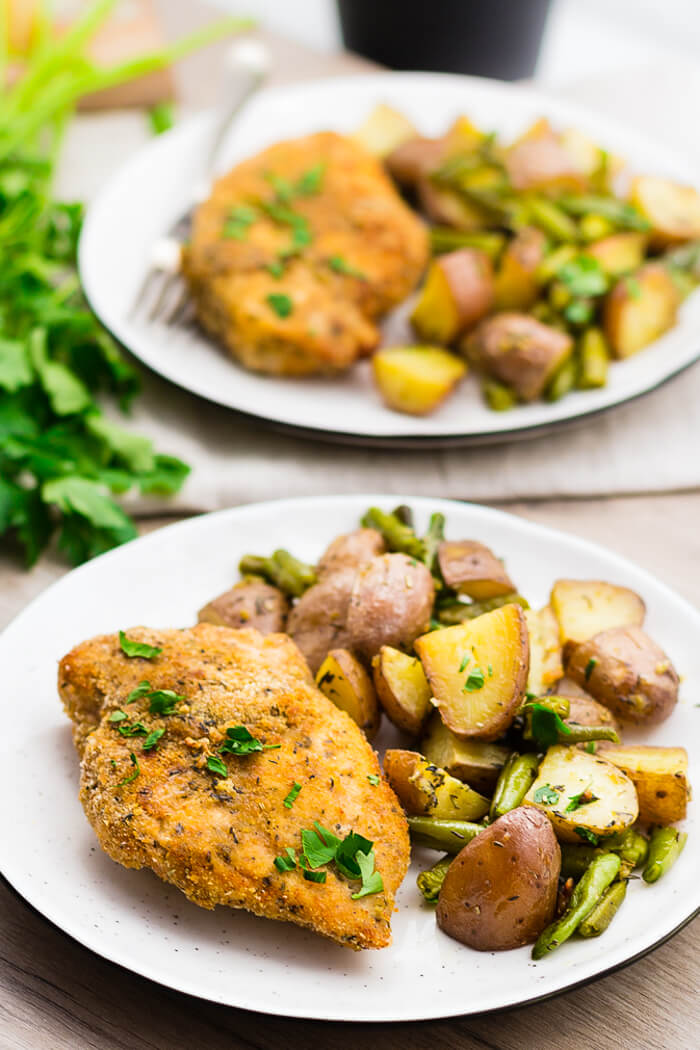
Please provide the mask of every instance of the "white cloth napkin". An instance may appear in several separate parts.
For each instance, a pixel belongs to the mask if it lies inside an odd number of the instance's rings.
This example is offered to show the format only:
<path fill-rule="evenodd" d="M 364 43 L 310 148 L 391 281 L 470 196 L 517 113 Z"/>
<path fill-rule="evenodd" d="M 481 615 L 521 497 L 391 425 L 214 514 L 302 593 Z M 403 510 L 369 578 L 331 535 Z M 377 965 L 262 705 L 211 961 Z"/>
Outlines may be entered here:
<path fill-rule="evenodd" d="M 700 366 L 696 365 L 652 394 L 561 433 L 488 447 L 423 452 L 375 450 L 340 446 L 278 433 L 264 425 L 242 421 L 229 411 L 200 400 L 151 375 L 145 377 L 145 392 L 137 402 L 132 423 L 136 431 L 152 437 L 161 451 L 181 456 L 194 468 L 181 493 L 170 501 L 173 510 L 198 511 L 275 497 L 378 490 L 491 501 L 524 498 L 603 496 L 700 488 Z M 700 68 L 679 64 L 672 69 L 643 69 L 560 87 L 558 93 L 633 125 L 694 160 L 700 172 L 700 139 L 696 138 L 700 115 Z M 79 123 L 65 160 L 61 189 L 90 197 L 111 168 L 147 136 L 139 117 L 121 115 Z M 131 498 L 131 511 L 144 514 L 163 509 L 163 502 Z"/>

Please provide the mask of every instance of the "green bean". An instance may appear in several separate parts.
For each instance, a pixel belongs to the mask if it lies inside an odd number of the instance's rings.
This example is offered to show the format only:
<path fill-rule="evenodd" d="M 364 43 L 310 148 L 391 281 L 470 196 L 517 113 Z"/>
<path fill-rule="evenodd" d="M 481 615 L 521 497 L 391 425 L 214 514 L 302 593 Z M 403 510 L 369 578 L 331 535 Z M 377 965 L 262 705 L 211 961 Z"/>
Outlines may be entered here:
<path fill-rule="evenodd" d="M 580 924 L 578 928 L 579 935 L 585 938 L 591 938 L 599 936 L 608 928 L 624 899 L 627 891 L 627 881 L 618 881 L 611 884 L 589 914 Z"/>
<path fill-rule="evenodd" d="M 647 863 L 641 877 L 648 883 L 653 883 L 667 873 L 681 854 L 687 840 L 688 834 L 672 827 L 660 827 L 654 829 L 650 837 Z"/>
<path fill-rule="evenodd" d="M 405 525 L 412 529 L 414 528 L 413 510 L 408 506 L 403 504 L 396 507 L 391 513 Z"/>
<path fill-rule="evenodd" d="M 646 863 L 649 851 L 649 842 L 641 833 L 632 828 L 628 828 L 624 831 L 605 838 L 603 842 L 605 849 L 618 853 L 622 860 L 630 864 L 632 868 L 640 866 Z"/>
<path fill-rule="evenodd" d="M 462 248 L 475 248 L 481 250 L 493 260 L 497 259 L 505 247 L 506 239 L 505 235 L 493 232 L 466 232 L 447 227 L 432 227 L 430 231 L 431 248 L 434 254 L 440 254 L 453 251 Z"/>
<path fill-rule="evenodd" d="M 456 820 L 435 819 L 422 816 L 408 816 L 408 823 L 412 841 L 417 845 L 443 851 L 453 855 L 459 853 L 463 847 L 484 829 L 483 825 L 471 822 Z"/>
<path fill-rule="evenodd" d="M 517 398 L 512 389 L 494 380 L 486 379 L 482 382 L 482 392 L 487 403 L 493 411 L 506 411 L 511 409 L 517 405 Z"/>
<path fill-rule="evenodd" d="M 578 362 L 576 356 L 572 354 L 559 368 L 547 385 L 545 392 L 545 399 L 550 402 L 554 402 L 559 400 L 569 393 L 575 388 L 578 376 Z"/>
<path fill-rule="evenodd" d="M 519 754 L 513 753 L 506 762 L 499 776 L 492 800 L 489 815 L 491 821 L 495 820 L 519 806 L 536 777 L 539 764 L 539 756 L 534 753 Z"/>
<path fill-rule="evenodd" d="M 666 265 L 672 269 L 680 270 L 689 272 L 697 278 L 700 278 L 700 240 L 695 240 L 679 246 L 665 253 L 661 260 Z"/>
<path fill-rule="evenodd" d="M 435 572 L 437 567 L 437 554 L 440 543 L 444 540 L 445 516 L 441 512 L 437 512 L 431 515 L 427 532 L 423 538 L 424 556 L 423 560 L 431 573 Z"/>
<path fill-rule="evenodd" d="M 364 527 L 377 529 L 383 536 L 388 547 L 391 551 L 404 553 L 422 561 L 424 554 L 424 547 L 422 542 L 415 534 L 413 529 L 403 523 L 399 518 L 376 507 L 371 507 L 361 519 L 361 523 Z"/>
<path fill-rule="evenodd" d="M 563 916 L 553 922 L 541 933 L 532 949 L 532 958 L 537 961 L 550 953 L 571 937 L 583 920 L 587 918 L 599 901 L 607 888 L 617 876 L 620 870 L 620 859 L 615 853 L 602 853 L 593 860 L 575 887 L 570 900 L 569 906 Z"/>
<path fill-rule="evenodd" d="M 617 227 L 623 229 L 645 231 L 650 228 L 650 224 L 638 210 L 632 205 L 613 197 L 592 195 L 568 196 L 559 197 L 557 205 L 570 215 L 581 216 L 593 212 L 607 219 Z"/>
<path fill-rule="evenodd" d="M 590 389 L 602 387 L 606 385 L 610 355 L 606 339 L 602 331 L 598 328 L 587 328 L 582 335 L 579 344 L 580 369 L 577 384 L 580 389 Z"/>
<path fill-rule="evenodd" d="M 454 858 L 450 855 L 447 855 L 430 868 L 419 874 L 416 881 L 419 889 L 427 903 L 436 903 L 438 899 L 441 888 L 448 870 Z"/>
<path fill-rule="evenodd" d="M 514 591 L 513 593 L 479 601 L 473 601 L 469 603 L 451 600 L 437 608 L 437 619 L 443 625 L 447 626 L 456 625 L 475 618 L 483 614 L 494 610 L 507 604 L 516 603 L 526 610 L 530 606 L 525 598 Z"/>
<path fill-rule="evenodd" d="M 254 555 L 246 555 L 239 561 L 239 570 L 242 575 L 256 575 L 261 576 L 288 595 L 295 597 L 301 596 L 316 580 L 316 573 L 312 566 L 302 562 L 285 550 L 276 550 L 271 557 L 262 557 Z"/>
<path fill-rule="evenodd" d="M 580 878 L 595 857 L 605 852 L 614 852 L 620 857 L 622 864 L 631 870 L 646 863 L 649 846 L 647 839 L 639 832 L 633 829 L 626 829 L 625 831 L 601 839 L 601 846 L 561 844 L 562 864 L 561 873 L 563 877 Z"/>
<path fill-rule="evenodd" d="M 589 242 L 593 242 L 608 236 L 616 231 L 613 223 L 607 218 L 598 213 L 591 212 L 584 215 L 581 219 L 579 224 L 579 228 L 582 238 Z"/>
<path fill-rule="evenodd" d="M 589 298 L 578 297 L 571 300 L 571 302 L 563 309 L 562 314 L 565 320 L 571 325 L 578 327 L 589 325 L 593 319 L 595 314 L 595 303 Z"/>
<path fill-rule="evenodd" d="M 575 845 L 567 843 L 561 843 L 561 878 L 567 878 L 571 877 L 577 880 L 581 878 L 592 862 L 603 852 L 609 852 L 605 850 L 601 850 L 595 847 L 586 845 Z"/>
<path fill-rule="evenodd" d="M 534 701 L 527 698 L 521 709 L 521 713 L 528 715 L 532 713 L 527 710 L 533 702 L 552 711 L 562 719 L 568 718 L 570 711 L 570 698 L 563 696 L 558 696 L 553 694 L 539 697 Z"/>
<path fill-rule="evenodd" d="M 559 743 L 571 746 L 580 743 L 602 740 L 619 743 L 620 739 L 615 729 L 609 726 L 597 725 L 590 726 L 567 722 L 568 732 L 559 732 Z"/>
<path fill-rule="evenodd" d="M 556 204 L 547 198 L 535 196 L 527 198 L 532 222 L 555 240 L 567 243 L 579 241 L 579 232 L 577 224 Z"/>
<path fill-rule="evenodd" d="M 673 267 L 667 267 L 669 273 L 680 297 L 682 301 L 689 296 L 697 287 L 698 279 L 695 275 L 687 271 Z"/>
<path fill-rule="evenodd" d="M 579 250 L 576 246 L 569 244 L 565 244 L 560 246 L 553 251 L 546 255 L 544 259 L 540 262 L 535 272 L 535 277 L 539 284 L 546 284 L 554 278 L 555 278 L 560 269 L 578 256 Z"/>
<path fill-rule="evenodd" d="M 548 302 L 554 312 L 563 312 L 572 300 L 572 294 L 570 290 L 562 281 L 555 280 L 549 285 Z"/>

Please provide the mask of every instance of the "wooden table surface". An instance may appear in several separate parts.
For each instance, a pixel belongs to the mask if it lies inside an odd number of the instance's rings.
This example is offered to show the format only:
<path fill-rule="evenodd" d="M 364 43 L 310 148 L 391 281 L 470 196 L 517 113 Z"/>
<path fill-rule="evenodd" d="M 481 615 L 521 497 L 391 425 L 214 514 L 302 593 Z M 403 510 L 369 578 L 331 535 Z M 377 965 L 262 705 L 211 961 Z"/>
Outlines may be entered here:
<path fill-rule="evenodd" d="M 4 882 L 0 882 L 0 1050 L 201 1050 L 236 1050 L 246 1048 L 303 1048 L 314 1044 L 329 1050 L 344 1050 L 368 1043 L 394 1050 L 491 1048 L 495 1050 L 647 1050 L 691 1050 L 700 1045 L 700 923 L 694 922 L 657 950 L 623 970 L 547 1002 L 487 1016 L 414 1024 L 368 1025 L 310 1022 L 269 1017 L 210 1004 L 165 989 L 119 968 L 78 945 L 27 906 Z M 700 608 L 700 492 L 619 499 L 504 503 L 500 508 L 601 543 L 638 562 Z M 0 557 L 0 627 L 4 626 L 27 602 L 66 571 L 65 565 L 50 555 L 28 574 L 7 554 Z M 278 79 L 360 69 L 363 63 L 349 56 L 315 56 L 283 41 L 273 41 Z M 205 100 L 206 67 L 201 58 L 193 60 L 183 74 L 184 92 L 189 103 Z M 170 28 L 191 22 L 193 5 L 162 2 Z M 155 519 L 140 523 L 143 532 L 168 524 L 169 519 Z M 467 960 L 464 981 L 470 980 Z"/>

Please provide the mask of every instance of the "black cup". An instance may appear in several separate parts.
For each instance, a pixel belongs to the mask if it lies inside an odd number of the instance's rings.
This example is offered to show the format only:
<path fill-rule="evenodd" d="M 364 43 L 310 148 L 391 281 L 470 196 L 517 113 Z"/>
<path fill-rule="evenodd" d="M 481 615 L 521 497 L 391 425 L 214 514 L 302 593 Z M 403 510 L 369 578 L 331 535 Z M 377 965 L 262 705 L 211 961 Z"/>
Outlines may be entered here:
<path fill-rule="evenodd" d="M 534 71 L 551 0 L 406 0 L 337 0 L 345 47 L 389 68 L 465 73 L 507 80 L 529 77 Z"/>

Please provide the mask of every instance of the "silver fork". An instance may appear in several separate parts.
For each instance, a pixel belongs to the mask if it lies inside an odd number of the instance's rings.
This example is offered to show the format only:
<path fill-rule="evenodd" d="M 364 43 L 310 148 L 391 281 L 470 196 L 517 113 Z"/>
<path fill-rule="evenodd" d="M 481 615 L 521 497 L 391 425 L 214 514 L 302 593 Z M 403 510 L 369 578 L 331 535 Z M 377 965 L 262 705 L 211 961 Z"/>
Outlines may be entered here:
<path fill-rule="evenodd" d="M 149 323 L 157 322 L 172 326 L 190 319 L 191 305 L 188 290 L 181 273 L 182 245 L 191 232 L 192 219 L 197 205 L 207 198 L 216 169 L 219 152 L 231 124 L 250 98 L 262 85 L 268 74 L 270 62 L 268 49 L 258 41 L 246 40 L 237 42 L 227 51 L 221 104 L 217 114 L 202 178 L 193 190 L 191 206 L 177 221 L 166 235 L 158 239 L 153 245 L 149 269 L 141 284 L 130 311 L 130 317 L 144 316 Z"/>

